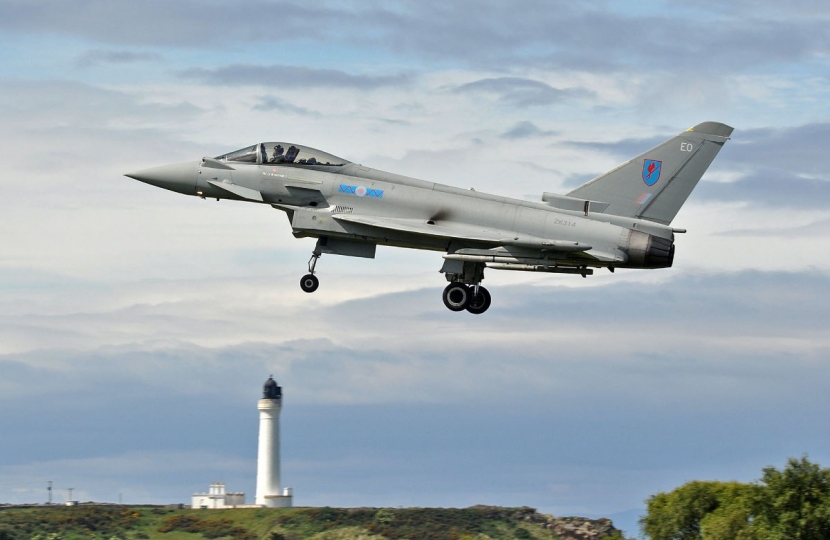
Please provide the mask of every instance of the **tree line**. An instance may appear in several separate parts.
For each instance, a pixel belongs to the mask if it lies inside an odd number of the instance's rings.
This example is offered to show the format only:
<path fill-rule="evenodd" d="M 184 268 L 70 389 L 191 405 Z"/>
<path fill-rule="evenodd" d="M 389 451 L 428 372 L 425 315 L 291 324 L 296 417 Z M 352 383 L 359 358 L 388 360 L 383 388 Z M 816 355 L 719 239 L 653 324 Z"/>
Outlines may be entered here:
<path fill-rule="evenodd" d="M 806 456 L 799 459 L 790 459 L 782 471 L 772 467 L 765 468 L 759 481 L 752 483 L 705 481 L 692 481 L 670 492 L 654 495 L 647 500 L 647 514 L 640 519 L 641 532 L 652 540 L 830 540 L 830 470 L 810 462 Z"/>

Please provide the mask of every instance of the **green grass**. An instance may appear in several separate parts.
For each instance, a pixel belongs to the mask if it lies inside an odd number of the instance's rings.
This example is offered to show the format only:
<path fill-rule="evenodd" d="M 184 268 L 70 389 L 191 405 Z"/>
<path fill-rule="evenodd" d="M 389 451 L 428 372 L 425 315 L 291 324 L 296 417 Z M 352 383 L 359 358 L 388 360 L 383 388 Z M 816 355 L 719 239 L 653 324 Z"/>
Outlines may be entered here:
<path fill-rule="evenodd" d="M 555 540 L 555 535 L 533 520 L 535 510 L 528 508 L 474 507 L 462 509 L 392 508 L 327 508 L 192 510 L 176 510 L 162 507 L 101 505 L 97 506 L 16 508 L 0 508 L 0 540 L 195 540 L 435 540 Z"/>

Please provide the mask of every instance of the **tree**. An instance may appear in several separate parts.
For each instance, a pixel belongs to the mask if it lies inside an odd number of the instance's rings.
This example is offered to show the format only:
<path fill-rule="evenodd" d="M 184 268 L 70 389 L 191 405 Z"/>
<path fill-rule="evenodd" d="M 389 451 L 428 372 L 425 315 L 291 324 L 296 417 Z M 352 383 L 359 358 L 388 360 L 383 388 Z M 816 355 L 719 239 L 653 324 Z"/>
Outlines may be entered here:
<path fill-rule="evenodd" d="M 756 517 L 754 527 L 765 534 L 764 538 L 771 540 L 825 540 L 830 538 L 830 469 L 822 468 L 817 464 L 811 463 L 805 456 L 800 459 L 790 459 L 782 472 L 770 466 L 763 470 L 760 496 L 754 500 L 753 511 Z"/>
<path fill-rule="evenodd" d="M 652 540 L 699 540 L 705 538 L 735 540 L 740 532 L 749 526 L 749 504 L 755 486 L 733 482 L 709 482 L 693 481 L 669 493 L 660 493 L 649 498 L 647 502 L 647 514 L 639 521 L 644 534 Z"/>
<path fill-rule="evenodd" d="M 763 537 L 759 535 L 752 523 L 751 506 L 752 495 L 745 494 L 728 503 L 723 505 L 703 518 L 701 522 L 701 538 L 708 540 L 763 540 Z M 749 489 L 754 486 L 745 486 Z"/>

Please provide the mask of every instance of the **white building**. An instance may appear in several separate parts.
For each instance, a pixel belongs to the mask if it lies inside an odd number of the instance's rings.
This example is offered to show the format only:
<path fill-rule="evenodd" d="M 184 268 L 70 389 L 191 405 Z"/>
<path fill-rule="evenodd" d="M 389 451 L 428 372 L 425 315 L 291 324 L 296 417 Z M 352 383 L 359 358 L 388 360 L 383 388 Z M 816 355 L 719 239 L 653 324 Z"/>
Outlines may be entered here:
<path fill-rule="evenodd" d="M 259 400 L 258 405 L 260 417 L 257 470 L 256 505 L 270 507 L 292 507 L 293 496 L 291 488 L 281 489 L 280 468 L 280 442 L 279 419 L 282 401 L 282 390 L 270 376 L 263 387 L 263 399 Z"/>
<path fill-rule="evenodd" d="M 194 493 L 192 496 L 192 509 L 214 509 L 233 508 L 245 505 L 245 494 L 240 492 L 230 493 L 226 492 L 226 488 L 225 483 L 219 482 L 212 482 L 208 493 Z"/>

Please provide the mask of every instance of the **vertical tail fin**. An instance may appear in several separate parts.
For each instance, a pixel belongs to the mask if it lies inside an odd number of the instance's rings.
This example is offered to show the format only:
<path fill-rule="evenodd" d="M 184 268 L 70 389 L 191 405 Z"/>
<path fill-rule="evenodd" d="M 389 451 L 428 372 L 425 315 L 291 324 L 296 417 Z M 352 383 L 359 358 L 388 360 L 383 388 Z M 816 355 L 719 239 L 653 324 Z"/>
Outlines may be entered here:
<path fill-rule="evenodd" d="M 570 192 L 568 196 L 586 200 L 601 201 L 608 204 L 603 213 L 646 219 L 668 225 L 673 219 L 734 129 L 724 124 L 715 122 L 703 122 Z"/>

